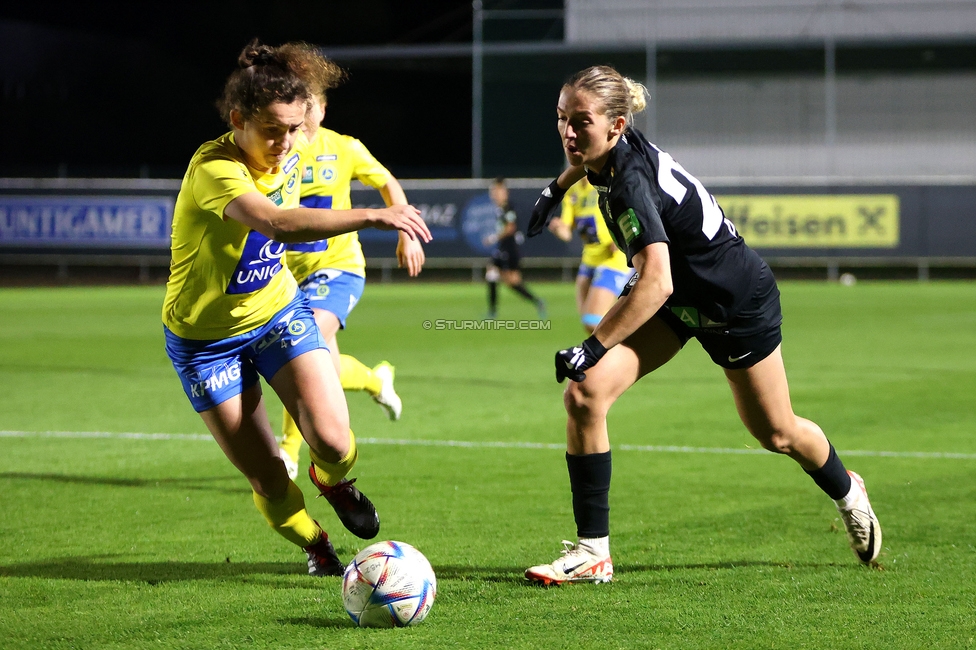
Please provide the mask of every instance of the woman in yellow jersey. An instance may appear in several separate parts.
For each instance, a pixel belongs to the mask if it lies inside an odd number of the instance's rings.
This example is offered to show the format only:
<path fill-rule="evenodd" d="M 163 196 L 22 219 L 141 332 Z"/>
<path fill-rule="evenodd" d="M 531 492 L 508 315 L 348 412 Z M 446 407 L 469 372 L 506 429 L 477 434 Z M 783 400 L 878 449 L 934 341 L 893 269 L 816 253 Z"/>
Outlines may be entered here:
<path fill-rule="evenodd" d="M 336 336 L 339 330 L 345 328 L 347 318 L 361 297 L 365 286 L 365 260 L 357 232 L 350 232 L 326 240 L 287 245 L 286 263 L 308 299 L 317 323 L 329 348 L 343 388 L 349 390 L 367 391 L 392 420 L 399 420 L 403 404 L 393 387 L 394 367 L 384 360 L 372 369 L 351 355 L 339 354 Z M 314 79 L 308 79 L 312 94 L 302 130 L 308 142 L 303 167 L 301 187 L 301 205 L 308 207 L 349 209 L 351 182 L 355 179 L 378 190 L 387 206 L 408 204 L 402 187 L 389 171 L 379 163 L 359 140 L 322 127 L 327 102 L 326 91 L 335 85 L 322 86 Z M 282 457 L 291 476 L 297 476 L 302 436 L 286 409 L 283 420 Z M 418 275 L 425 261 L 423 247 L 419 241 L 401 232 L 395 252 L 401 267 L 406 267 L 411 278 Z"/>
<path fill-rule="evenodd" d="M 373 505 L 346 477 L 357 457 L 344 396 L 324 342 L 305 299 L 291 274 L 281 264 L 285 243 L 315 240 L 366 227 L 404 230 L 409 236 L 429 240 L 429 232 L 416 210 L 406 205 L 379 210 L 324 210 L 299 207 L 301 152 L 293 149 L 303 124 L 310 92 L 301 75 L 312 71 L 326 79 L 337 73 L 334 67 L 306 45 L 263 46 L 254 40 L 240 53 L 239 68 L 228 79 L 218 106 L 232 131 L 198 148 L 187 169 L 174 209 L 171 270 L 162 312 L 167 350 L 189 399 L 224 452 L 251 484 L 255 505 L 277 533 L 306 550 L 310 575 L 340 575 L 344 569 L 325 533 L 306 511 L 302 492 L 286 473 L 263 403 L 259 376 L 263 376 L 295 418 L 312 451 L 310 475 L 348 529 L 365 539 L 376 535 L 380 524 Z"/>
<path fill-rule="evenodd" d="M 560 240 L 571 241 L 573 230 L 577 231 L 584 244 L 581 262 L 576 279 L 576 303 L 584 328 L 591 334 L 619 295 L 634 272 L 627 265 L 626 255 L 615 246 L 600 211 L 598 193 L 585 177 L 568 190 L 562 204 L 561 219 L 550 221 L 549 228 Z"/>

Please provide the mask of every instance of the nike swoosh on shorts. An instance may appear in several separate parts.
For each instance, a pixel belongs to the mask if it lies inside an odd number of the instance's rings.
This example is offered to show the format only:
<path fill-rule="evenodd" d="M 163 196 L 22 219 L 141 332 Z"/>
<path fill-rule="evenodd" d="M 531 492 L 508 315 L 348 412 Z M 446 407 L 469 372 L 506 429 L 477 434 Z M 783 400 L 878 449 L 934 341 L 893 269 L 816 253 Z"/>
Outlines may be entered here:
<path fill-rule="evenodd" d="M 734 363 L 739 361 L 752 354 L 752 350 L 738 357 L 734 358 L 731 355 L 727 358 L 730 363 Z"/>

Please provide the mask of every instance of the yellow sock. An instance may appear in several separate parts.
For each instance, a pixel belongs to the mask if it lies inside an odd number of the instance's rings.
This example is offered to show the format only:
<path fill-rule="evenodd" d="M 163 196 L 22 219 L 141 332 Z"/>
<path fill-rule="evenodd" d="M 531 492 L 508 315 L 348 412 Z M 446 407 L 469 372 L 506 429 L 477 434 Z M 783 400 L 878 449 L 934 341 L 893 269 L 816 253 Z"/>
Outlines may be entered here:
<path fill-rule="evenodd" d="M 373 370 L 354 357 L 344 354 L 340 354 L 340 381 L 343 389 L 351 391 L 365 391 L 374 396 L 380 393 L 382 386 L 382 380 L 376 376 Z"/>
<path fill-rule="evenodd" d="M 318 541 L 321 536 L 321 528 L 311 518 L 307 512 L 302 491 L 293 481 L 289 481 L 288 489 L 285 497 L 278 501 L 272 501 L 254 492 L 253 499 L 257 508 L 275 531 L 289 541 L 301 547 L 305 547 Z"/>
<path fill-rule="evenodd" d="M 303 441 L 302 435 L 296 423 L 287 410 L 283 408 L 282 440 L 280 446 L 297 464 L 299 460 L 300 449 Z"/>
<path fill-rule="evenodd" d="M 328 486 L 335 485 L 346 476 L 355 464 L 358 457 L 358 450 L 353 432 L 350 429 L 350 447 L 348 453 L 336 463 L 329 463 L 325 461 L 312 450 L 310 449 L 310 455 L 315 472 L 318 481 Z"/>

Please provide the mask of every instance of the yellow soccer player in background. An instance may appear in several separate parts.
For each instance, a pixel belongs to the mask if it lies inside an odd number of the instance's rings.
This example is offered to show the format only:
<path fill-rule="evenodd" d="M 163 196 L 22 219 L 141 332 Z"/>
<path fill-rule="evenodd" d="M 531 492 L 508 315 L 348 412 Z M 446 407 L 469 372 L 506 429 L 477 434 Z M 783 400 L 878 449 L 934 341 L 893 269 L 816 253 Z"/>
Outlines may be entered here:
<path fill-rule="evenodd" d="M 581 262 L 576 279 L 576 298 L 577 306 L 584 328 L 591 333 L 616 300 L 633 273 L 627 265 L 626 255 L 616 247 L 601 214 L 596 189 L 584 178 L 568 190 L 563 200 L 561 219 L 554 219 L 549 225 L 550 231 L 563 241 L 569 242 L 575 229 L 584 243 Z"/>
<path fill-rule="evenodd" d="M 371 368 L 352 356 L 339 353 L 336 336 L 363 293 L 365 282 L 365 260 L 357 232 L 350 232 L 327 240 L 287 246 L 286 263 L 308 299 L 316 320 L 330 350 L 344 390 L 366 391 L 384 408 L 391 420 L 400 419 L 402 403 L 393 386 L 395 368 L 385 360 Z M 351 209 L 350 184 L 354 178 L 378 190 L 387 206 L 408 204 L 402 186 L 385 167 L 379 163 L 359 140 L 320 126 L 325 114 L 327 88 L 314 88 L 302 129 L 307 142 L 301 181 L 301 206 L 336 209 Z M 286 409 L 283 423 L 282 456 L 290 475 L 297 476 L 299 453 L 303 438 Z M 396 252 L 399 264 L 413 277 L 419 274 L 425 261 L 425 254 L 419 241 L 404 235 L 399 237 Z"/>

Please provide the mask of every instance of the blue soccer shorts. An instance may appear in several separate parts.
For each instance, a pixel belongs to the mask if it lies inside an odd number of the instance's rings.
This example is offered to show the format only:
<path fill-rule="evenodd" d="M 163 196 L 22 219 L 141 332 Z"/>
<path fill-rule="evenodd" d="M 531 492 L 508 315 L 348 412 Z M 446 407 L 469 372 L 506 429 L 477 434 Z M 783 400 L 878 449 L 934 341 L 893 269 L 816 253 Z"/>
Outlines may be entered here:
<path fill-rule="evenodd" d="M 186 394 L 196 412 L 202 412 L 238 395 L 258 382 L 259 375 L 269 380 L 288 362 L 309 351 L 327 347 L 303 293 L 297 292 L 295 298 L 265 324 L 246 333 L 220 340 L 194 340 L 181 338 L 164 327 L 166 350 L 182 383 Z"/>
<path fill-rule="evenodd" d="M 588 279 L 592 280 L 597 267 L 581 263 L 578 269 L 577 276 L 582 276 Z"/>
<path fill-rule="evenodd" d="M 365 278 L 356 274 L 335 269 L 322 269 L 313 273 L 298 286 L 303 291 L 308 300 L 310 307 L 327 311 L 335 315 L 340 323 L 341 328 L 345 328 L 347 318 L 363 294 L 365 285 Z"/>
<path fill-rule="evenodd" d="M 612 292 L 614 295 L 618 295 L 622 292 L 628 281 L 633 274 L 633 270 L 629 270 L 625 272 L 605 266 L 597 266 L 594 271 L 592 278 L 591 288 L 602 288 Z"/>

